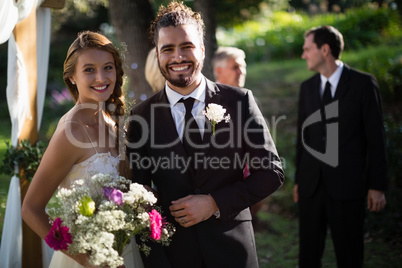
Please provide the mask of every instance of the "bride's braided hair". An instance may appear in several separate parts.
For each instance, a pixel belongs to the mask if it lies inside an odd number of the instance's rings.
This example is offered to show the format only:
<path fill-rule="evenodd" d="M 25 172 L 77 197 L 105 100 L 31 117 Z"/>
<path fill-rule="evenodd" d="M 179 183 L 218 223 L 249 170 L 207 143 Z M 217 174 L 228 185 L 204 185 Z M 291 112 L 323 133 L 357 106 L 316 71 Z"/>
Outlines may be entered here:
<path fill-rule="evenodd" d="M 78 100 L 79 94 L 77 86 L 70 81 L 70 78 L 74 75 L 76 66 L 80 52 L 85 51 L 83 50 L 96 48 L 110 53 L 113 57 L 116 70 L 116 83 L 113 92 L 105 103 L 105 107 L 104 112 L 115 124 L 117 131 L 116 143 L 115 144 L 116 148 L 120 153 L 119 146 L 120 144 L 123 149 L 124 143 L 124 118 L 124 111 L 123 92 L 122 88 L 123 84 L 123 76 L 124 74 L 122 58 L 118 50 L 109 39 L 100 33 L 89 31 L 84 31 L 79 33 L 77 38 L 71 45 L 68 50 L 66 59 L 64 63 L 64 67 L 63 78 L 75 102 Z M 120 161 L 120 172 L 126 175 L 126 167 L 121 167 L 124 161 Z M 119 119 L 123 119 L 120 124 Z"/>

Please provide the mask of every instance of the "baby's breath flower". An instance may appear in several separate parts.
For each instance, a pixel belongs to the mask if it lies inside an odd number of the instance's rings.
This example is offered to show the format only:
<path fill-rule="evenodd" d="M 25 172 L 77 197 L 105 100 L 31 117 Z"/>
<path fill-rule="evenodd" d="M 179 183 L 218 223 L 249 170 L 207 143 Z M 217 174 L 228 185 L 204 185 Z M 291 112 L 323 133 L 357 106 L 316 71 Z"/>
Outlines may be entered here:
<path fill-rule="evenodd" d="M 141 185 L 130 181 L 120 176 L 99 173 L 94 175 L 88 180 L 77 180 L 72 183 L 70 189 L 60 188 L 55 198 L 59 204 L 58 208 L 48 210 L 53 220 L 58 217 L 63 221 L 63 225 L 68 227 L 72 237 L 72 244 L 69 244 L 68 252 L 72 254 L 85 253 L 90 255 L 90 264 L 97 266 L 117 267 L 123 264 L 122 253 L 126 244 L 130 241 L 130 237 L 134 234 L 144 237 L 143 241 L 150 239 L 151 221 L 148 213 L 153 207 L 157 200 L 155 196 Z M 173 225 L 163 222 L 161 232 L 161 238 L 157 242 L 167 246 L 174 231 Z M 149 253 L 150 248 L 144 245 L 139 245 L 140 249 L 144 249 L 145 253 Z M 105 186 L 111 189 L 108 194 L 104 194 Z M 112 192 L 119 195 L 111 198 Z"/>

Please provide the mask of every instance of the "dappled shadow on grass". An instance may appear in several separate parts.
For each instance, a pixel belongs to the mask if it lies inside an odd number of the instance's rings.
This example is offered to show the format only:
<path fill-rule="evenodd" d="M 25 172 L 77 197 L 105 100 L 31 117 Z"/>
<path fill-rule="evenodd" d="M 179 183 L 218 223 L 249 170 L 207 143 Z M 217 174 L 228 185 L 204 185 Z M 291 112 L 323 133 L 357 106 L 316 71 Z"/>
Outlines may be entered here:
<path fill-rule="evenodd" d="M 295 218 L 286 217 L 266 211 L 260 211 L 258 215 L 259 225 L 256 231 L 255 235 L 257 247 L 257 252 L 261 268 L 268 267 L 290 267 L 294 268 L 297 266 L 298 256 L 298 239 L 297 222 Z"/>
<path fill-rule="evenodd" d="M 258 225 L 255 232 L 258 258 L 260 264 L 260 268 L 296 268 L 298 264 L 298 220 L 296 216 L 288 213 L 285 215 L 278 213 L 270 209 L 269 206 L 265 206 L 258 214 Z M 402 245 L 388 242 L 374 234 L 371 235 L 367 234 L 365 238 L 364 268 L 392 268 L 399 267 L 402 262 Z M 324 267 L 329 268 L 336 268 L 336 261 L 330 233 L 328 230 L 326 242 L 326 246 L 322 262 Z"/>

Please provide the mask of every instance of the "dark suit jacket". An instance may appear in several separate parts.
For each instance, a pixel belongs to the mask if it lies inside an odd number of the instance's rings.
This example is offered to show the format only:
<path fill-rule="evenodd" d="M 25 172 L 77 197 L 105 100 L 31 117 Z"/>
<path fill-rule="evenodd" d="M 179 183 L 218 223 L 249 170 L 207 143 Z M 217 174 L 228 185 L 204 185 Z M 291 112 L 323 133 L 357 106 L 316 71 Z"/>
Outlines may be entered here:
<path fill-rule="evenodd" d="M 297 151 L 296 162 L 296 173 L 295 182 L 298 183 L 299 196 L 312 196 L 317 186 L 322 173 L 327 191 L 333 198 L 344 199 L 364 198 L 369 188 L 384 191 L 387 187 L 387 168 L 385 146 L 385 133 L 383 124 L 382 109 L 378 85 L 375 77 L 370 74 L 361 72 L 350 67 L 345 64 L 333 101 L 338 102 L 337 115 L 328 122 L 315 123 L 302 129 L 302 125 L 308 117 L 321 108 L 320 85 L 320 74 L 316 75 L 302 83 L 299 98 Z M 318 151 L 325 152 L 324 146 L 326 135 L 326 128 L 330 124 L 337 125 L 339 129 L 334 129 L 338 144 L 338 165 L 334 167 L 324 163 L 307 151 L 305 145 Z M 304 141 L 302 141 L 302 131 L 304 136 Z"/>
<path fill-rule="evenodd" d="M 176 225 L 176 230 L 171 245 L 163 248 L 164 254 L 160 252 L 157 246 L 153 246 L 150 257 L 143 258 L 146 267 L 169 267 L 169 262 L 172 267 L 201 267 L 202 263 L 208 267 L 258 267 L 250 212 L 248 207 L 271 194 L 283 184 L 284 175 L 276 149 L 266 124 L 255 102 L 251 91 L 213 83 L 207 79 L 206 98 L 206 106 L 210 103 L 221 104 L 232 117 L 229 123 L 221 122 L 216 125 L 216 134 L 212 135 L 211 127 L 207 121 L 203 140 L 205 147 L 200 154 L 197 169 L 185 170 L 177 164 L 187 157 L 175 127 L 165 89 L 133 108 L 132 119 L 128 125 L 128 155 L 131 161 L 134 180 L 146 185 L 151 185 L 151 180 L 155 185 L 159 193 L 159 202 L 168 221 Z M 171 201 L 193 194 L 210 194 L 215 199 L 220 211 L 221 218 L 217 219 L 213 216 L 207 220 L 189 228 L 184 228 L 177 224 L 168 212 Z M 156 166 L 154 161 L 148 166 L 139 164 L 139 159 L 159 159 L 165 161 L 165 166 Z M 249 160 L 251 174 L 247 179 L 243 179 L 244 158 Z"/>

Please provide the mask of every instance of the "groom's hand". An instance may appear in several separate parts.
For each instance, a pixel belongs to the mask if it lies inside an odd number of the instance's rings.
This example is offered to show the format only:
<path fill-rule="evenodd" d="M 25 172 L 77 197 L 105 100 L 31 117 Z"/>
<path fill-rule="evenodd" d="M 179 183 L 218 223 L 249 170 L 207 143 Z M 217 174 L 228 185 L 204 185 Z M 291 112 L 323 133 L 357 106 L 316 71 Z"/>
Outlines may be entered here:
<path fill-rule="evenodd" d="M 194 225 L 211 217 L 218 209 L 218 208 L 212 196 L 208 195 L 190 195 L 183 198 L 173 201 L 171 206 L 169 207 L 171 214 L 180 225 L 184 227 L 189 227 Z"/>

